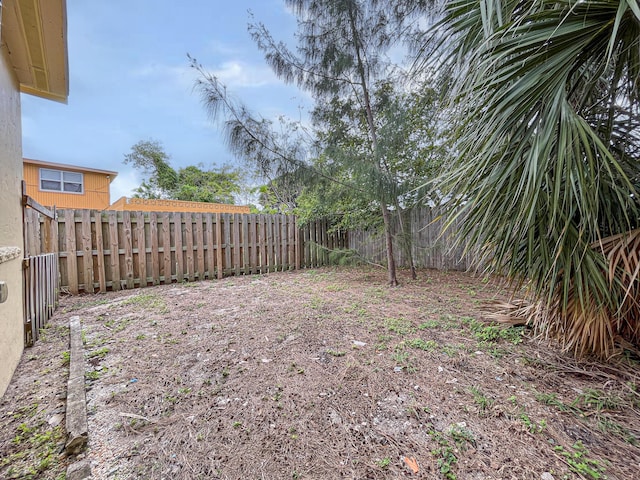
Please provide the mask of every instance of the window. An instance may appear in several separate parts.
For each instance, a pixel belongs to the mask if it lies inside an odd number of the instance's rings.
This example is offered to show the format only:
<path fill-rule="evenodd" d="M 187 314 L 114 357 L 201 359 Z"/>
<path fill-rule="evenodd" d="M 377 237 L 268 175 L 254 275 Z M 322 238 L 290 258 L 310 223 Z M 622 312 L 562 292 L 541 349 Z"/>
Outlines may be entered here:
<path fill-rule="evenodd" d="M 83 173 L 65 171 L 53 170 L 41 168 L 40 171 L 40 190 L 73 193 L 83 193 Z"/>

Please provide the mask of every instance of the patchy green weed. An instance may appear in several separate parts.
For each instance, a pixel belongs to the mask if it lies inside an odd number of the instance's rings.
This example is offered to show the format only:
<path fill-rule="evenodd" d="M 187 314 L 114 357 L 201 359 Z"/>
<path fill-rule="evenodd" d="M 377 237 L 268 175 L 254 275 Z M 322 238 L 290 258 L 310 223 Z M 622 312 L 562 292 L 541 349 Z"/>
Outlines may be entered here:
<path fill-rule="evenodd" d="M 164 313 L 168 312 L 168 308 L 165 299 L 160 295 L 153 293 L 142 293 L 129 298 L 121 302 L 120 305 L 125 306 L 139 306 L 146 309 L 154 310 L 158 313 Z"/>
<path fill-rule="evenodd" d="M 62 427 L 58 426 L 50 429 L 47 423 L 42 421 L 33 427 L 21 422 L 11 442 L 19 451 L 0 459 L 0 467 L 10 466 L 7 472 L 11 478 L 19 478 L 29 480 L 35 480 L 43 477 L 46 471 L 57 466 L 60 459 L 59 454 L 60 446 L 64 441 L 65 436 Z"/>
<path fill-rule="evenodd" d="M 567 451 L 561 445 L 554 447 L 554 450 L 560 454 L 568 465 L 570 470 L 584 478 L 595 480 L 604 479 L 605 478 L 605 467 L 597 460 L 592 459 L 588 457 L 589 453 L 580 440 L 572 446 L 573 452 Z"/>
<path fill-rule="evenodd" d="M 478 409 L 478 411 L 481 415 L 486 413 L 490 409 L 494 402 L 491 398 L 487 397 L 478 387 L 471 387 L 470 390 L 474 398 L 474 402 Z"/>
<path fill-rule="evenodd" d="M 405 335 L 411 333 L 415 331 L 410 320 L 402 317 L 398 318 L 388 318 L 384 320 L 384 325 L 387 330 L 394 333 L 398 335 Z"/>
<path fill-rule="evenodd" d="M 87 358 L 92 359 L 96 358 L 99 359 L 103 359 L 108 354 L 109 350 L 106 346 L 101 348 L 87 353 Z"/>

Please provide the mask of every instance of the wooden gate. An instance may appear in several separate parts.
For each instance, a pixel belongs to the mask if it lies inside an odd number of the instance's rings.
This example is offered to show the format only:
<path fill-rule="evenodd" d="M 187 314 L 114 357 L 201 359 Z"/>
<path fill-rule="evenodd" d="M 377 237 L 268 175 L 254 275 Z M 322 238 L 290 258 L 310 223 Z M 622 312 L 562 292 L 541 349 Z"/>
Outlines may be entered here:
<path fill-rule="evenodd" d="M 57 305 L 59 289 L 59 280 L 58 257 L 56 253 L 49 253 L 26 258 L 23 261 L 23 273 L 25 297 L 25 345 L 30 347 L 38 338 L 40 329 L 44 327 L 47 321 L 53 314 Z"/>
<path fill-rule="evenodd" d="M 59 263 L 57 249 L 57 217 L 56 212 L 42 206 L 26 194 L 26 186 L 23 180 L 23 219 L 24 241 L 23 278 L 24 304 L 24 340 L 26 346 L 31 346 L 38 339 L 40 329 L 44 327 L 47 321 L 53 314 L 58 303 L 60 278 L 59 273 Z M 39 214 L 43 214 L 44 222 L 41 226 Z"/>

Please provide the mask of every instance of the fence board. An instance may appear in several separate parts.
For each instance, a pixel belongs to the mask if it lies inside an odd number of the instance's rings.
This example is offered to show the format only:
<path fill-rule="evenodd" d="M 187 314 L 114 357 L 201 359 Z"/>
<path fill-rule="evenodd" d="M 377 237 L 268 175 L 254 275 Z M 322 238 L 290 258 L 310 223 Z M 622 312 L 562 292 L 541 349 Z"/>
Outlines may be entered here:
<path fill-rule="evenodd" d="M 123 215 L 123 230 L 124 252 L 125 276 L 125 283 L 127 288 L 135 288 L 134 278 L 133 241 L 132 223 L 131 222 L 130 212 L 124 210 Z"/>
<path fill-rule="evenodd" d="M 223 276 L 223 270 L 222 265 L 223 259 L 222 236 L 222 222 L 220 213 L 216 213 L 215 235 L 216 247 L 216 262 L 217 278 L 222 280 Z"/>
<path fill-rule="evenodd" d="M 174 226 L 175 255 L 176 273 L 176 282 L 183 282 L 185 279 L 184 260 L 183 237 L 182 214 L 178 212 L 172 214 Z"/>
<path fill-rule="evenodd" d="M 74 216 L 74 210 L 64 210 L 65 224 L 65 248 L 67 253 L 66 257 L 67 271 L 69 278 L 68 284 L 69 292 L 72 294 L 79 294 L 78 283 L 77 257 L 75 221 Z"/>
<path fill-rule="evenodd" d="M 149 232 L 151 243 L 150 258 L 151 280 L 153 285 L 160 285 L 160 263 L 158 231 L 158 220 L 156 211 L 149 214 Z"/>
<path fill-rule="evenodd" d="M 171 241 L 171 230 L 169 214 L 167 213 L 161 213 L 160 218 L 162 222 L 162 243 L 163 265 L 163 272 L 162 279 L 164 284 L 170 284 L 172 280 Z"/>
<path fill-rule="evenodd" d="M 204 246 L 203 222 L 203 218 L 201 213 L 197 213 L 195 216 L 196 222 L 196 252 L 197 276 L 198 280 L 205 280 L 205 257 L 204 252 L 205 244 Z"/>
<path fill-rule="evenodd" d="M 207 238 L 207 277 L 210 280 L 214 278 L 214 268 L 213 264 L 215 256 L 214 240 L 213 223 L 213 215 L 206 215 L 206 221 L 205 234 Z"/>
<path fill-rule="evenodd" d="M 102 216 L 99 212 L 95 212 L 95 228 L 96 250 L 96 261 L 98 276 L 99 292 L 106 292 L 106 282 L 104 242 L 103 237 L 103 231 Z"/>
<path fill-rule="evenodd" d="M 249 233 L 250 255 L 249 261 L 250 269 L 249 273 L 254 274 L 258 273 L 258 248 L 259 250 L 258 241 L 258 231 L 257 214 L 250 214 L 248 222 Z"/>
<path fill-rule="evenodd" d="M 136 219 L 135 240 L 134 254 L 137 251 L 139 287 L 147 287 L 147 271 L 145 231 L 145 220 L 143 212 L 136 212 L 135 219 Z"/>
<path fill-rule="evenodd" d="M 184 213 L 184 227 L 186 251 L 186 276 L 188 279 L 188 281 L 194 281 L 195 266 L 194 257 L 193 217 L 193 213 Z"/>
<path fill-rule="evenodd" d="M 232 261 L 231 233 L 231 214 L 223 214 L 223 218 L 224 226 L 223 231 L 224 239 L 224 243 L 222 247 L 225 252 L 223 273 L 231 273 L 233 268 Z"/>
<path fill-rule="evenodd" d="M 110 248 L 109 252 L 110 256 L 110 265 L 112 282 L 111 283 L 112 290 L 120 290 L 121 284 L 119 249 L 118 230 L 118 224 L 117 213 L 114 211 L 109 211 L 107 215 L 108 219 L 109 236 Z"/>
<path fill-rule="evenodd" d="M 249 263 L 249 253 L 250 243 L 249 236 L 248 219 L 248 215 L 237 215 L 241 221 L 242 235 L 241 246 L 242 268 L 242 273 L 247 274 L 251 274 L 251 269 Z"/>
<path fill-rule="evenodd" d="M 82 280 L 84 284 L 84 291 L 94 293 L 93 278 L 94 280 L 93 269 L 92 242 L 91 215 L 91 210 L 82 209 L 80 217 L 81 223 L 81 237 L 82 249 L 81 253 L 82 275 Z"/>

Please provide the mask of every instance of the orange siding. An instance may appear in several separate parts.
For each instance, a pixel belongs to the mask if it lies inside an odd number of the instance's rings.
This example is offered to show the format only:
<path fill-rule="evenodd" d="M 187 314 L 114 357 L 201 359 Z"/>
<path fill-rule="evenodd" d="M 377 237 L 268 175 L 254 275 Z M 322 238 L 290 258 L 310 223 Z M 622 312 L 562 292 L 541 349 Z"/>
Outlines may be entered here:
<path fill-rule="evenodd" d="M 123 211 L 162 212 L 180 212 L 191 213 L 195 212 L 202 213 L 233 213 L 250 214 L 250 207 L 246 206 L 213 203 L 182 201 L 178 200 L 150 199 L 121 197 L 109 207 L 110 210 Z"/>
<path fill-rule="evenodd" d="M 60 208 L 89 209 L 103 210 L 109 207 L 110 203 L 110 190 L 109 192 L 110 178 L 108 175 L 94 172 L 88 172 L 81 169 L 67 168 L 60 168 L 52 166 L 44 166 L 25 163 L 23 170 L 24 179 L 27 186 L 27 195 L 28 195 L 44 206 Z M 39 187 L 39 172 L 40 168 L 78 172 L 83 174 L 84 190 L 83 194 L 41 191 Z"/>

